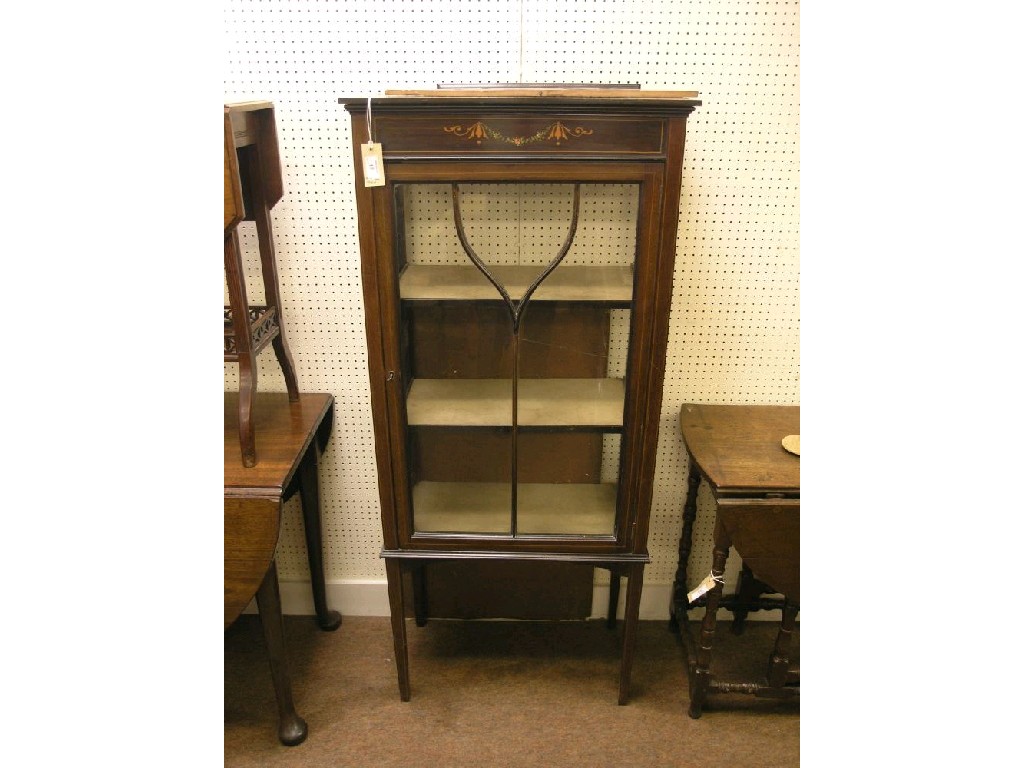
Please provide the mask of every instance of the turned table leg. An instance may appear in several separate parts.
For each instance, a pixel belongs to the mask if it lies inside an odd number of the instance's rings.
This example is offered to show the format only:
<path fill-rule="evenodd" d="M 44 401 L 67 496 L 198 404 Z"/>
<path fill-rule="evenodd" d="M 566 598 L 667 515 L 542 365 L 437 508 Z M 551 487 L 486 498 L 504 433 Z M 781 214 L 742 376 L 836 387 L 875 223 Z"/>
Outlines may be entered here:
<path fill-rule="evenodd" d="M 687 494 L 683 511 L 683 525 L 678 548 L 678 563 L 673 585 L 669 627 L 671 631 L 679 631 L 680 618 L 684 623 L 687 619 L 687 576 L 688 562 L 692 546 L 692 533 L 697 511 L 697 498 L 701 477 L 695 461 L 690 456 L 687 483 Z"/>
<path fill-rule="evenodd" d="M 700 718 L 710 682 L 710 664 L 717 619 L 717 610 L 722 597 L 723 587 L 722 580 L 730 544 L 720 541 L 720 526 L 716 525 L 713 554 L 712 575 L 715 580 L 714 585 L 707 594 L 706 608 L 701 627 L 699 644 L 690 682 L 690 699 L 689 716 L 695 719 Z"/>
<path fill-rule="evenodd" d="M 773 688 L 782 688 L 786 685 L 789 674 L 789 652 L 793 633 L 796 623 L 796 618 L 800 607 L 792 603 L 787 599 L 784 606 L 781 625 L 776 640 L 775 646 L 769 661 L 768 676 L 768 685 Z"/>
<path fill-rule="evenodd" d="M 272 560 L 270 566 L 256 595 L 260 620 L 267 648 L 279 714 L 279 739 L 283 745 L 292 746 L 302 743 L 307 738 L 308 730 L 306 722 L 296 713 L 293 702 L 285 649 L 284 634 L 276 562 Z"/>

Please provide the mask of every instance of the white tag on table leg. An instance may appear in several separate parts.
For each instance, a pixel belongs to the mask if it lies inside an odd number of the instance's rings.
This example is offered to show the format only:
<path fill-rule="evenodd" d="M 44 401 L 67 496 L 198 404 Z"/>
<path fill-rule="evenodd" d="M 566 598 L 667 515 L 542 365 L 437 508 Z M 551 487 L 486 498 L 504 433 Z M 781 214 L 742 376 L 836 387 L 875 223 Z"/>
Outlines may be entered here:
<path fill-rule="evenodd" d="M 724 578 L 720 577 L 715 577 L 712 573 L 703 579 L 697 587 L 687 593 L 688 602 L 692 603 L 714 587 L 716 581 L 724 584 Z"/>
<path fill-rule="evenodd" d="M 383 186 L 385 183 L 384 172 L 384 166 L 381 147 L 380 143 L 365 143 L 360 145 L 362 158 L 362 164 L 365 186 L 370 187 Z"/>

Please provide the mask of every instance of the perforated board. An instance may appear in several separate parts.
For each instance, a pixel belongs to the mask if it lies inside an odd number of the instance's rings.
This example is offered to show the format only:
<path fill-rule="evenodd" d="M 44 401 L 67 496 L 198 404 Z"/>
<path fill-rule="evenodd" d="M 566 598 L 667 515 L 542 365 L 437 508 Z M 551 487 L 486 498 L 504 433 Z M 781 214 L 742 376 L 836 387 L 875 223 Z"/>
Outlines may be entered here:
<path fill-rule="evenodd" d="M 334 431 L 320 468 L 326 576 L 328 580 L 383 579 L 379 506 L 367 375 L 349 118 L 337 97 L 379 95 L 390 88 L 431 88 L 442 82 L 572 82 L 639 83 L 643 88 L 698 90 L 703 104 L 688 120 L 665 388 L 649 543 L 652 558 L 644 584 L 670 584 L 675 572 L 687 464 L 677 421 L 682 403 L 799 404 L 799 2 L 739 0 L 578 0 L 571 2 L 480 0 L 473 2 L 367 2 L 363 0 L 225 0 L 224 102 L 263 99 L 275 102 L 285 195 L 272 212 L 286 334 L 303 392 L 332 392 L 336 399 Z M 277 562 L 283 579 L 308 577 L 299 506 L 294 500 L 286 508 Z M 701 490 L 690 578 L 694 584 L 710 569 L 711 529 L 709 495 Z M 247 286 L 254 303 L 262 296 L 251 225 L 242 224 Z M 284 392 L 284 382 L 272 353 L 259 359 L 259 390 Z M 225 389 L 237 388 L 237 366 L 225 364 Z M 548 239 L 559 240 L 563 219 L 553 213 Z M 726 587 L 734 585 L 738 559 L 731 558 Z"/>

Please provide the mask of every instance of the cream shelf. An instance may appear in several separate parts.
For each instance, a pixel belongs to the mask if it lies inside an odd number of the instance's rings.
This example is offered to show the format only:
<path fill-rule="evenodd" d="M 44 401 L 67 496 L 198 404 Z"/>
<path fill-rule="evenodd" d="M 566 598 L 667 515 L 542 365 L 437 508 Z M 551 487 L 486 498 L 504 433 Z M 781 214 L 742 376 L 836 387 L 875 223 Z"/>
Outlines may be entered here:
<path fill-rule="evenodd" d="M 631 302 L 633 283 L 632 267 L 626 266 L 558 266 L 537 288 L 531 299 L 537 301 L 591 301 L 621 304 Z M 482 273 L 473 265 L 432 265 L 410 264 L 403 271 L 400 280 L 400 298 L 408 300 L 500 300 L 500 295 Z M 543 265 L 527 266 L 500 266 L 488 267 L 494 276 L 505 288 L 512 299 L 519 299 L 544 269 Z"/>
<path fill-rule="evenodd" d="M 614 535 L 617 487 L 614 483 L 560 484 L 541 484 L 526 483 L 518 485 L 517 514 L 518 534 Z M 506 483 L 483 483 L 419 482 L 413 488 L 414 529 L 418 532 L 449 532 L 510 534 L 511 516 L 511 486 Z"/>
<path fill-rule="evenodd" d="M 520 427 L 580 427 L 622 429 L 625 390 L 622 379 L 603 378 L 599 379 L 520 379 L 518 390 L 518 422 Z M 415 379 L 406 400 L 409 426 L 457 426 L 491 427 L 512 426 L 512 379 Z"/>

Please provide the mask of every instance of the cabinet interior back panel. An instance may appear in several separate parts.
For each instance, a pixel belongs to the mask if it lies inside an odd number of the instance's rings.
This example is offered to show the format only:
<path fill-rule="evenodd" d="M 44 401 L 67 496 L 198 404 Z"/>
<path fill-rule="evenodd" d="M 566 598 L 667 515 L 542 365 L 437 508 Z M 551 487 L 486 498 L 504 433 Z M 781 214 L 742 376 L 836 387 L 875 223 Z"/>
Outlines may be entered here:
<path fill-rule="evenodd" d="M 545 0 L 381 3 L 358 0 L 226 0 L 224 7 L 224 102 L 263 99 L 275 102 L 285 195 L 272 212 L 286 334 L 303 392 L 331 392 L 336 398 L 334 431 L 320 467 L 326 578 L 330 580 L 384 580 L 384 571 L 366 361 L 349 116 L 337 102 L 339 96 L 374 96 L 392 88 L 432 88 L 441 83 L 532 82 L 638 83 L 645 89 L 697 89 L 703 103 L 688 120 L 665 388 L 645 584 L 670 584 L 675 571 L 687 464 L 677 422 L 682 403 L 799 404 L 799 3 L 774 0 L 582 0 L 556 4 Z M 569 203 L 532 206 L 511 193 L 503 207 L 540 223 L 536 229 L 479 222 L 477 233 L 509 260 L 535 263 L 564 237 Z M 623 229 L 635 203 L 629 191 L 610 187 L 583 204 L 588 216 L 605 217 L 578 235 L 598 253 L 617 253 L 632 234 Z M 277 562 L 283 578 L 308 578 L 300 509 L 295 499 L 285 509 Z M 709 495 L 701 490 L 690 573 L 694 585 L 710 570 L 711 527 Z M 259 304 L 262 292 L 252 224 L 240 226 L 250 300 Z M 260 391 L 286 390 L 273 353 L 263 352 L 258 361 Z M 237 364 L 224 364 L 225 389 L 237 388 Z M 739 559 L 731 557 L 726 586 L 734 584 Z M 422 199 L 442 217 L 439 199 Z M 435 251 L 424 231 L 424 249 Z"/>

